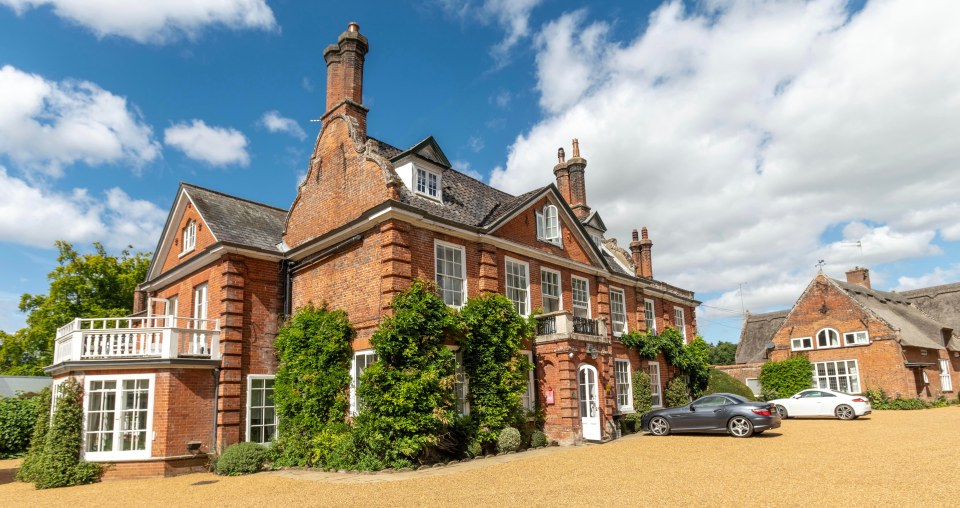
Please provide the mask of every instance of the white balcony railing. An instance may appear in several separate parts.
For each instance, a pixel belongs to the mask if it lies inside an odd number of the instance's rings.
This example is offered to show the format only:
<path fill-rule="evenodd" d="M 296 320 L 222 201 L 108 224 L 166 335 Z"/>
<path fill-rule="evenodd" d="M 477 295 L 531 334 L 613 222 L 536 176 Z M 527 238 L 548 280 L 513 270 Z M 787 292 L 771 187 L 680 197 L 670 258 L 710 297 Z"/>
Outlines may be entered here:
<path fill-rule="evenodd" d="M 607 329 L 605 319 L 594 319 L 575 317 L 570 311 L 562 310 L 536 316 L 538 322 L 537 335 L 541 336 L 559 334 L 575 334 L 605 337 L 607 336 Z"/>
<path fill-rule="evenodd" d="M 54 352 L 54 365 L 69 361 L 152 358 L 168 359 L 181 358 L 220 359 L 219 344 L 220 327 L 219 320 L 207 320 L 166 316 L 77 319 L 58 329 Z"/>

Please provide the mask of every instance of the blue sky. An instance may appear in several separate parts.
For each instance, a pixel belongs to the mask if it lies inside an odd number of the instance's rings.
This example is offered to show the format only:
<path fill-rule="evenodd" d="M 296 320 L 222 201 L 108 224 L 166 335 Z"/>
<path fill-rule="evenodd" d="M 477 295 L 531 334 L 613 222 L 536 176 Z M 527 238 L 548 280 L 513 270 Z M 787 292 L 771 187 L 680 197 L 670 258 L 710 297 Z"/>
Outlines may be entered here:
<path fill-rule="evenodd" d="M 65 0 L 0 0 L 0 329 L 12 332 L 24 323 L 15 306 L 22 292 L 43 292 L 56 257 L 52 241 L 65 238 L 84 248 L 99 240 L 115 251 L 130 243 L 138 250 L 151 250 L 180 180 L 288 208 L 310 153 L 324 105 L 325 70 L 321 51 L 354 20 L 371 42 L 363 82 L 369 134 L 403 148 L 433 134 L 457 168 L 514 194 L 549 182 L 556 148 L 578 136 L 587 165 L 588 198 L 623 245 L 633 227 L 650 227 L 656 277 L 693 290 L 706 305 L 697 312 L 701 333 L 710 341 L 737 339 L 743 307 L 754 312 L 789 307 L 824 259 L 827 273 L 838 278 L 855 264 L 871 267 L 875 288 L 905 289 L 960 280 L 960 148 L 951 134 L 960 131 L 960 72 L 955 64 L 960 38 L 949 20 L 958 19 L 958 2 L 732 1 L 668 2 L 462 1 L 314 3 L 262 0 L 173 0 L 135 9 L 106 0 L 89 0 L 81 8 Z"/>

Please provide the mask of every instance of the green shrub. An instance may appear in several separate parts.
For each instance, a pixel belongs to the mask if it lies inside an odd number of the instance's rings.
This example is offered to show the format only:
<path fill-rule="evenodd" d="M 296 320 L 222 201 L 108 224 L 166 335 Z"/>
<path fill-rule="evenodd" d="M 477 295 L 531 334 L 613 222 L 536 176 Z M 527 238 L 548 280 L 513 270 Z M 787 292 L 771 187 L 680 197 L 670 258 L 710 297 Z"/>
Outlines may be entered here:
<path fill-rule="evenodd" d="M 737 379 L 718 369 L 710 368 L 709 382 L 703 394 L 722 393 L 730 393 L 740 395 L 748 400 L 755 400 L 755 397 L 751 389 Z"/>
<path fill-rule="evenodd" d="M 676 407 L 685 405 L 690 402 L 690 396 L 687 390 L 687 384 L 682 377 L 676 377 L 667 384 L 665 395 L 665 403 L 667 407 Z"/>
<path fill-rule="evenodd" d="M 323 463 L 314 461 L 321 457 L 325 449 L 315 444 L 318 439 L 322 442 L 333 434 L 342 434 L 346 415 L 349 405 L 348 392 L 352 354 L 351 340 L 356 336 L 346 313 L 308 305 L 295 313 L 279 331 L 275 344 L 279 365 L 274 384 L 274 398 L 279 422 L 278 439 L 271 454 L 278 465 L 304 466 Z"/>
<path fill-rule="evenodd" d="M 652 395 L 650 378 L 647 372 L 643 370 L 637 370 L 633 372 L 632 384 L 633 396 L 633 407 L 636 414 L 641 415 L 652 410 Z"/>
<path fill-rule="evenodd" d="M 31 397 L 8 397 L 0 399 L 0 458 L 8 458 L 18 456 L 28 449 L 32 432 L 36 423 L 39 406 L 41 401 L 38 396 Z"/>
<path fill-rule="evenodd" d="M 806 356 L 798 355 L 781 361 L 773 361 L 763 364 L 759 378 L 765 394 L 773 398 L 780 398 L 789 397 L 802 390 L 811 388 L 813 368 Z"/>
<path fill-rule="evenodd" d="M 468 457 L 475 457 L 480 456 L 483 452 L 482 446 L 479 442 L 475 441 L 471 441 L 467 446 L 466 452 Z"/>
<path fill-rule="evenodd" d="M 515 451 L 519 449 L 521 440 L 520 437 L 520 432 L 516 428 L 510 427 L 506 427 L 501 430 L 497 439 L 497 448 L 500 453 Z"/>
<path fill-rule="evenodd" d="M 216 473 L 220 475 L 231 476 L 235 476 L 255 473 L 260 471 L 268 455 L 268 450 L 259 444 L 251 442 L 243 442 L 229 445 L 216 462 Z"/>
<path fill-rule="evenodd" d="M 530 444 L 531 448 L 536 448 L 543 447 L 547 446 L 548 442 L 547 436 L 544 432 L 540 431 L 536 431 L 532 433 L 531 438 Z"/>
<path fill-rule="evenodd" d="M 943 405 L 938 405 L 939 400 L 933 403 L 928 403 L 918 398 L 903 398 L 899 397 L 891 399 L 881 387 L 876 389 L 870 389 L 865 392 L 867 397 L 870 401 L 872 409 L 881 410 L 913 410 L 926 409 L 932 407 L 945 407 L 945 398 Z"/>
<path fill-rule="evenodd" d="M 459 342 L 464 371 L 469 380 L 469 397 L 472 422 L 476 428 L 476 439 L 482 443 L 493 442 L 497 437 L 497 433 L 522 414 L 521 398 L 528 386 L 528 375 L 532 366 L 525 356 L 518 353 L 522 339 L 533 337 L 535 328 L 531 321 L 519 315 L 511 301 L 501 294 L 485 293 L 467 301 L 458 314 L 461 331 Z"/>
<path fill-rule="evenodd" d="M 437 294 L 435 284 L 416 279 L 409 289 L 397 295 L 392 304 L 395 313 L 385 318 L 370 341 L 379 358 L 362 373 L 356 396 L 365 401 L 354 421 L 355 444 L 362 447 L 361 453 L 369 454 L 391 467 L 427 460 L 434 453 L 442 438 L 456 418 L 454 387 L 455 358 L 453 352 L 444 346 L 443 341 L 454 329 L 454 320 L 450 310 Z"/>
<path fill-rule="evenodd" d="M 30 466 L 33 471 L 27 473 L 38 489 L 61 487 L 92 483 L 99 480 L 102 471 L 100 465 L 80 460 L 82 448 L 82 424 L 83 420 L 82 397 L 82 388 L 75 380 L 70 379 L 59 384 L 55 408 L 43 449 L 35 463 Z"/>
<path fill-rule="evenodd" d="M 37 404 L 37 413 L 35 419 L 28 452 L 24 458 L 17 473 L 17 480 L 31 483 L 36 481 L 39 462 L 46 444 L 47 435 L 49 430 L 51 407 L 51 387 L 45 387 L 36 398 Z"/>
<path fill-rule="evenodd" d="M 625 427 L 628 433 L 636 433 L 641 431 L 641 421 L 642 413 L 634 413 L 632 414 L 627 414 L 623 419 Z"/>

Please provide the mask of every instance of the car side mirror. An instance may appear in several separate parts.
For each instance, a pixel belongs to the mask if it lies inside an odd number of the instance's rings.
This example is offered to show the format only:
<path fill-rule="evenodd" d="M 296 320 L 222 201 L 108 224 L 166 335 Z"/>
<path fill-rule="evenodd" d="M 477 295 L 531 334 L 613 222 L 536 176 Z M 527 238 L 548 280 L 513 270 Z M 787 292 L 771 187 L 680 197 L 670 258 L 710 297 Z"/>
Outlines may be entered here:
<path fill-rule="evenodd" d="M 689 407 L 689 409 L 691 412 L 696 411 L 695 405 L 694 407 L 692 404 Z"/>
<path fill-rule="evenodd" d="M 795 399 L 799 399 L 800 397 L 800 395 L 798 394 L 795 395 L 790 398 Z"/>

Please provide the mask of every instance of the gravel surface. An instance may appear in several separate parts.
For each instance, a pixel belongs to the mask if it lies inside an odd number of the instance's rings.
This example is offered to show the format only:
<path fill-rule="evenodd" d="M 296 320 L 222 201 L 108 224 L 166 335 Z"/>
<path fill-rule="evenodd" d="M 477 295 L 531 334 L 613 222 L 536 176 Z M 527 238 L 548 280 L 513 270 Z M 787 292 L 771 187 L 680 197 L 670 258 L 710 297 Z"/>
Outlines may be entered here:
<path fill-rule="evenodd" d="M 175 478 L 116 481 L 80 487 L 35 491 L 31 485 L 10 481 L 17 461 L 0 461 L 0 506 L 364 506 L 596 506 L 600 505 L 739 506 L 958 506 L 954 485 L 960 438 L 960 406 L 922 411 L 888 411 L 851 421 L 827 419 L 786 420 L 781 428 L 747 440 L 715 435 L 677 435 L 660 438 L 647 435 L 634 435 L 608 444 L 544 449 L 408 473 L 378 474 L 344 474 L 301 471 L 280 471 L 241 477 L 220 477 L 210 474 L 193 474 Z"/>

